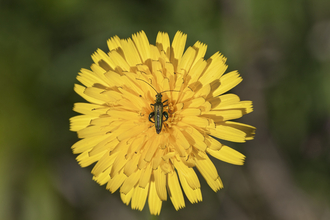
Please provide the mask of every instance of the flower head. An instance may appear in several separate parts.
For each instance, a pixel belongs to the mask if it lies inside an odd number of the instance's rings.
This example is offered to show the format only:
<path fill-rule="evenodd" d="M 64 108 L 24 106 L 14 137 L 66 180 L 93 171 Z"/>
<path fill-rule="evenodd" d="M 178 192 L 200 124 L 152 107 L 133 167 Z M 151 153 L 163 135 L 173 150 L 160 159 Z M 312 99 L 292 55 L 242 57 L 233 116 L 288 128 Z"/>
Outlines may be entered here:
<path fill-rule="evenodd" d="M 215 167 L 209 157 L 210 155 L 220 160 L 242 166 L 245 157 L 240 153 L 220 143 L 219 139 L 235 142 L 242 142 L 253 139 L 255 130 L 253 126 L 231 121 L 230 120 L 239 118 L 252 111 L 252 101 L 241 101 L 236 94 L 224 94 L 242 81 L 237 71 L 224 74 L 227 68 L 226 59 L 219 53 L 214 54 L 211 58 L 204 60 L 207 45 L 197 42 L 185 51 L 186 34 L 177 31 L 171 44 L 167 33 L 158 32 L 156 45 L 149 44 L 146 34 L 142 31 L 127 39 L 121 39 L 116 36 L 108 40 L 109 53 L 106 53 L 99 49 L 92 55 L 93 63 L 90 70 L 82 69 L 77 78 L 84 86 L 75 85 L 75 91 L 90 103 L 76 103 L 73 110 L 82 114 L 71 118 L 71 130 L 77 132 L 80 140 L 72 146 L 73 153 L 78 154 L 77 160 L 83 168 L 96 162 L 92 171 L 93 179 L 101 185 L 106 184 L 106 188 L 112 193 L 119 189 L 122 201 L 134 209 L 142 210 L 147 199 L 151 214 L 159 215 L 162 204 L 169 197 L 176 210 L 185 207 L 183 192 L 191 203 L 202 201 L 201 186 L 195 171 L 199 171 L 213 190 L 218 191 L 223 185 Z"/>

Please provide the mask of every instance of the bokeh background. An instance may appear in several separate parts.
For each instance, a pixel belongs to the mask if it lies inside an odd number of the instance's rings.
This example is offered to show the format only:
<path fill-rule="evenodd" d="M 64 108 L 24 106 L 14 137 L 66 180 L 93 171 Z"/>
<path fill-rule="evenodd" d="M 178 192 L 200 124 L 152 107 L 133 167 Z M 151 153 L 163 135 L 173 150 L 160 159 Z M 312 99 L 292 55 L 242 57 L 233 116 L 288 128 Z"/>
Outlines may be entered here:
<path fill-rule="evenodd" d="M 247 156 L 245 166 L 236 166 L 214 160 L 225 187 L 217 193 L 213 192 L 201 177 L 203 202 L 193 205 L 186 201 L 186 209 L 175 211 L 170 201 L 164 203 L 159 219 L 228 219 L 243 220 L 247 219 L 268 220 L 326 220 L 330 218 L 330 0 L 279 0 L 275 1 L 253 0 L 108 0 L 0 0 L 0 7 L 0 216 L 1 220 L 67 220 L 150 219 L 148 206 L 141 212 L 132 210 L 122 203 L 118 193 L 112 194 L 92 180 L 91 167 L 81 169 L 71 151 L 71 145 L 78 140 L 76 134 L 69 131 L 69 118 L 77 114 L 72 111 L 73 103 L 82 100 L 72 89 L 80 68 L 89 68 L 92 62 L 90 55 L 98 48 L 107 51 L 106 39 L 116 35 L 124 39 L 141 30 L 145 32 L 153 45 L 158 31 L 168 32 L 171 40 L 178 29 L 188 34 L 187 46 L 199 40 L 209 45 L 206 59 L 219 50 L 228 58 L 229 71 L 238 69 L 245 80 L 234 90 L 243 100 L 253 100 L 255 111 L 239 120 L 257 127 L 256 139 L 243 144 L 228 144 Z"/>

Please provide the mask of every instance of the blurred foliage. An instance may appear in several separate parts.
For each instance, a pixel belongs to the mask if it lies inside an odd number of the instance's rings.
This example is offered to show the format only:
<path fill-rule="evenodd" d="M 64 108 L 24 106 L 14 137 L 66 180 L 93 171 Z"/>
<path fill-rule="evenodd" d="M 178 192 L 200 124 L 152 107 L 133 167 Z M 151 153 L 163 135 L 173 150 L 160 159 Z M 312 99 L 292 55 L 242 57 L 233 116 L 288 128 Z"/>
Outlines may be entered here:
<path fill-rule="evenodd" d="M 55 1 L 41 0 L 26 1 L 20 0 L 0 0 L 0 60 L 1 74 L 0 89 L 2 100 L 0 111 L 0 219 L 55 219 L 145 219 L 148 215 L 147 203 L 143 212 L 132 211 L 121 202 L 117 192 L 113 195 L 92 181 L 90 168 L 80 169 L 70 148 L 77 139 L 75 134 L 69 131 L 68 119 L 76 114 L 72 111 L 73 103 L 82 100 L 72 91 L 79 68 L 88 68 L 92 62 L 90 55 L 98 48 L 106 50 L 106 40 L 115 35 L 125 39 L 141 29 L 147 33 L 150 43 L 154 43 L 158 31 L 167 31 L 172 39 L 178 29 L 188 34 L 187 46 L 199 40 L 208 45 L 207 57 L 219 50 L 228 58 L 229 71 L 238 69 L 243 76 L 247 91 L 237 90 L 242 99 L 252 99 L 255 103 L 255 119 L 266 120 L 266 128 L 287 166 L 288 171 L 292 176 L 296 188 L 306 192 L 316 204 L 329 204 L 330 160 L 330 0 L 295 0 L 291 1 L 237 0 L 160 0 L 156 1 L 146 0 L 95 0 L 59 0 Z M 234 201 L 249 199 L 243 208 L 246 218 L 261 219 L 272 212 L 264 207 L 262 195 L 258 194 L 258 189 L 251 190 L 227 191 L 226 179 L 245 170 L 221 163 L 219 173 L 224 179 L 225 189 L 215 194 L 203 183 L 204 202 L 197 205 L 188 204 L 186 209 L 176 213 L 168 201 L 164 203 L 161 218 L 182 216 L 192 219 L 213 219 L 218 215 L 230 220 L 227 208 Z M 264 103 L 251 95 L 254 87 L 259 88 L 265 98 Z M 247 180 L 235 179 L 253 185 L 253 178 L 247 174 L 239 174 Z M 249 148 L 259 144 L 264 137 L 258 135 Z M 230 199 L 223 199 L 224 193 L 228 193 Z M 258 124 L 252 120 L 249 124 Z"/>

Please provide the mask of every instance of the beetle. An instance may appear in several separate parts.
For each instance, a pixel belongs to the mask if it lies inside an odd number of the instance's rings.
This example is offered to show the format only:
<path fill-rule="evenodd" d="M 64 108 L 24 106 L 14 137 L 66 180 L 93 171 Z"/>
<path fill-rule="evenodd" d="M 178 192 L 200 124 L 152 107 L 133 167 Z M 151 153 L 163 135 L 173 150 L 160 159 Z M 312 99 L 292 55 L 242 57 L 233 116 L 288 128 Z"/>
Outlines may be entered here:
<path fill-rule="evenodd" d="M 168 114 L 165 110 L 164 112 L 164 107 L 166 107 L 169 105 L 165 103 L 169 101 L 168 100 L 162 101 L 162 95 L 161 93 L 172 91 L 179 92 L 179 91 L 172 90 L 168 90 L 158 93 L 157 91 L 152 85 L 145 81 L 141 79 L 135 78 L 138 80 L 140 80 L 146 83 L 153 88 L 156 92 L 156 99 L 154 104 L 150 104 L 150 106 L 153 106 L 153 112 L 150 113 L 148 117 L 149 121 L 155 124 L 155 126 L 157 134 L 158 134 L 161 132 L 163 123 L 164 122 L 168 120 Z M 163 120 L 163 117 L 165 117 L 165 120 Z M 151 120 L 153 117 L 153 121 Z"/>

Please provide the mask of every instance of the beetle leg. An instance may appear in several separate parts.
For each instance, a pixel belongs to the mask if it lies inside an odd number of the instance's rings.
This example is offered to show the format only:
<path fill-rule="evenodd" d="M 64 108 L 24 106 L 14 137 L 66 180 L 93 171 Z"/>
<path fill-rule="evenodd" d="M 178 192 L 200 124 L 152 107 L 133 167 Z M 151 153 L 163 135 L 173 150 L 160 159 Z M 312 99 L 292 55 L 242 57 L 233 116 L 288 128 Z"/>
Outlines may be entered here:
<path fill-rule="evenodd" d="M 151 118 L 153 118 L 155 114 L 156 113 L 152 112 L 148 115 L 150 116 L 148 117 L 150 122 L 155 123 L 155 121 L 152 121 Z"/>
<path fill-rule="evenodd" d="M 163 103 L 163 107 L 164 107 L 168 106 L 169 105 L 164 103 L 168 101 L 169 100 L 165 100 Z"/>
<path fill-rule="evenodd" d="M 165 118 L 164 122 L 168 120 L 168 116 L 169 117 L 167 112 L 163 112 L 163 116 L 165 116 Z"/>

